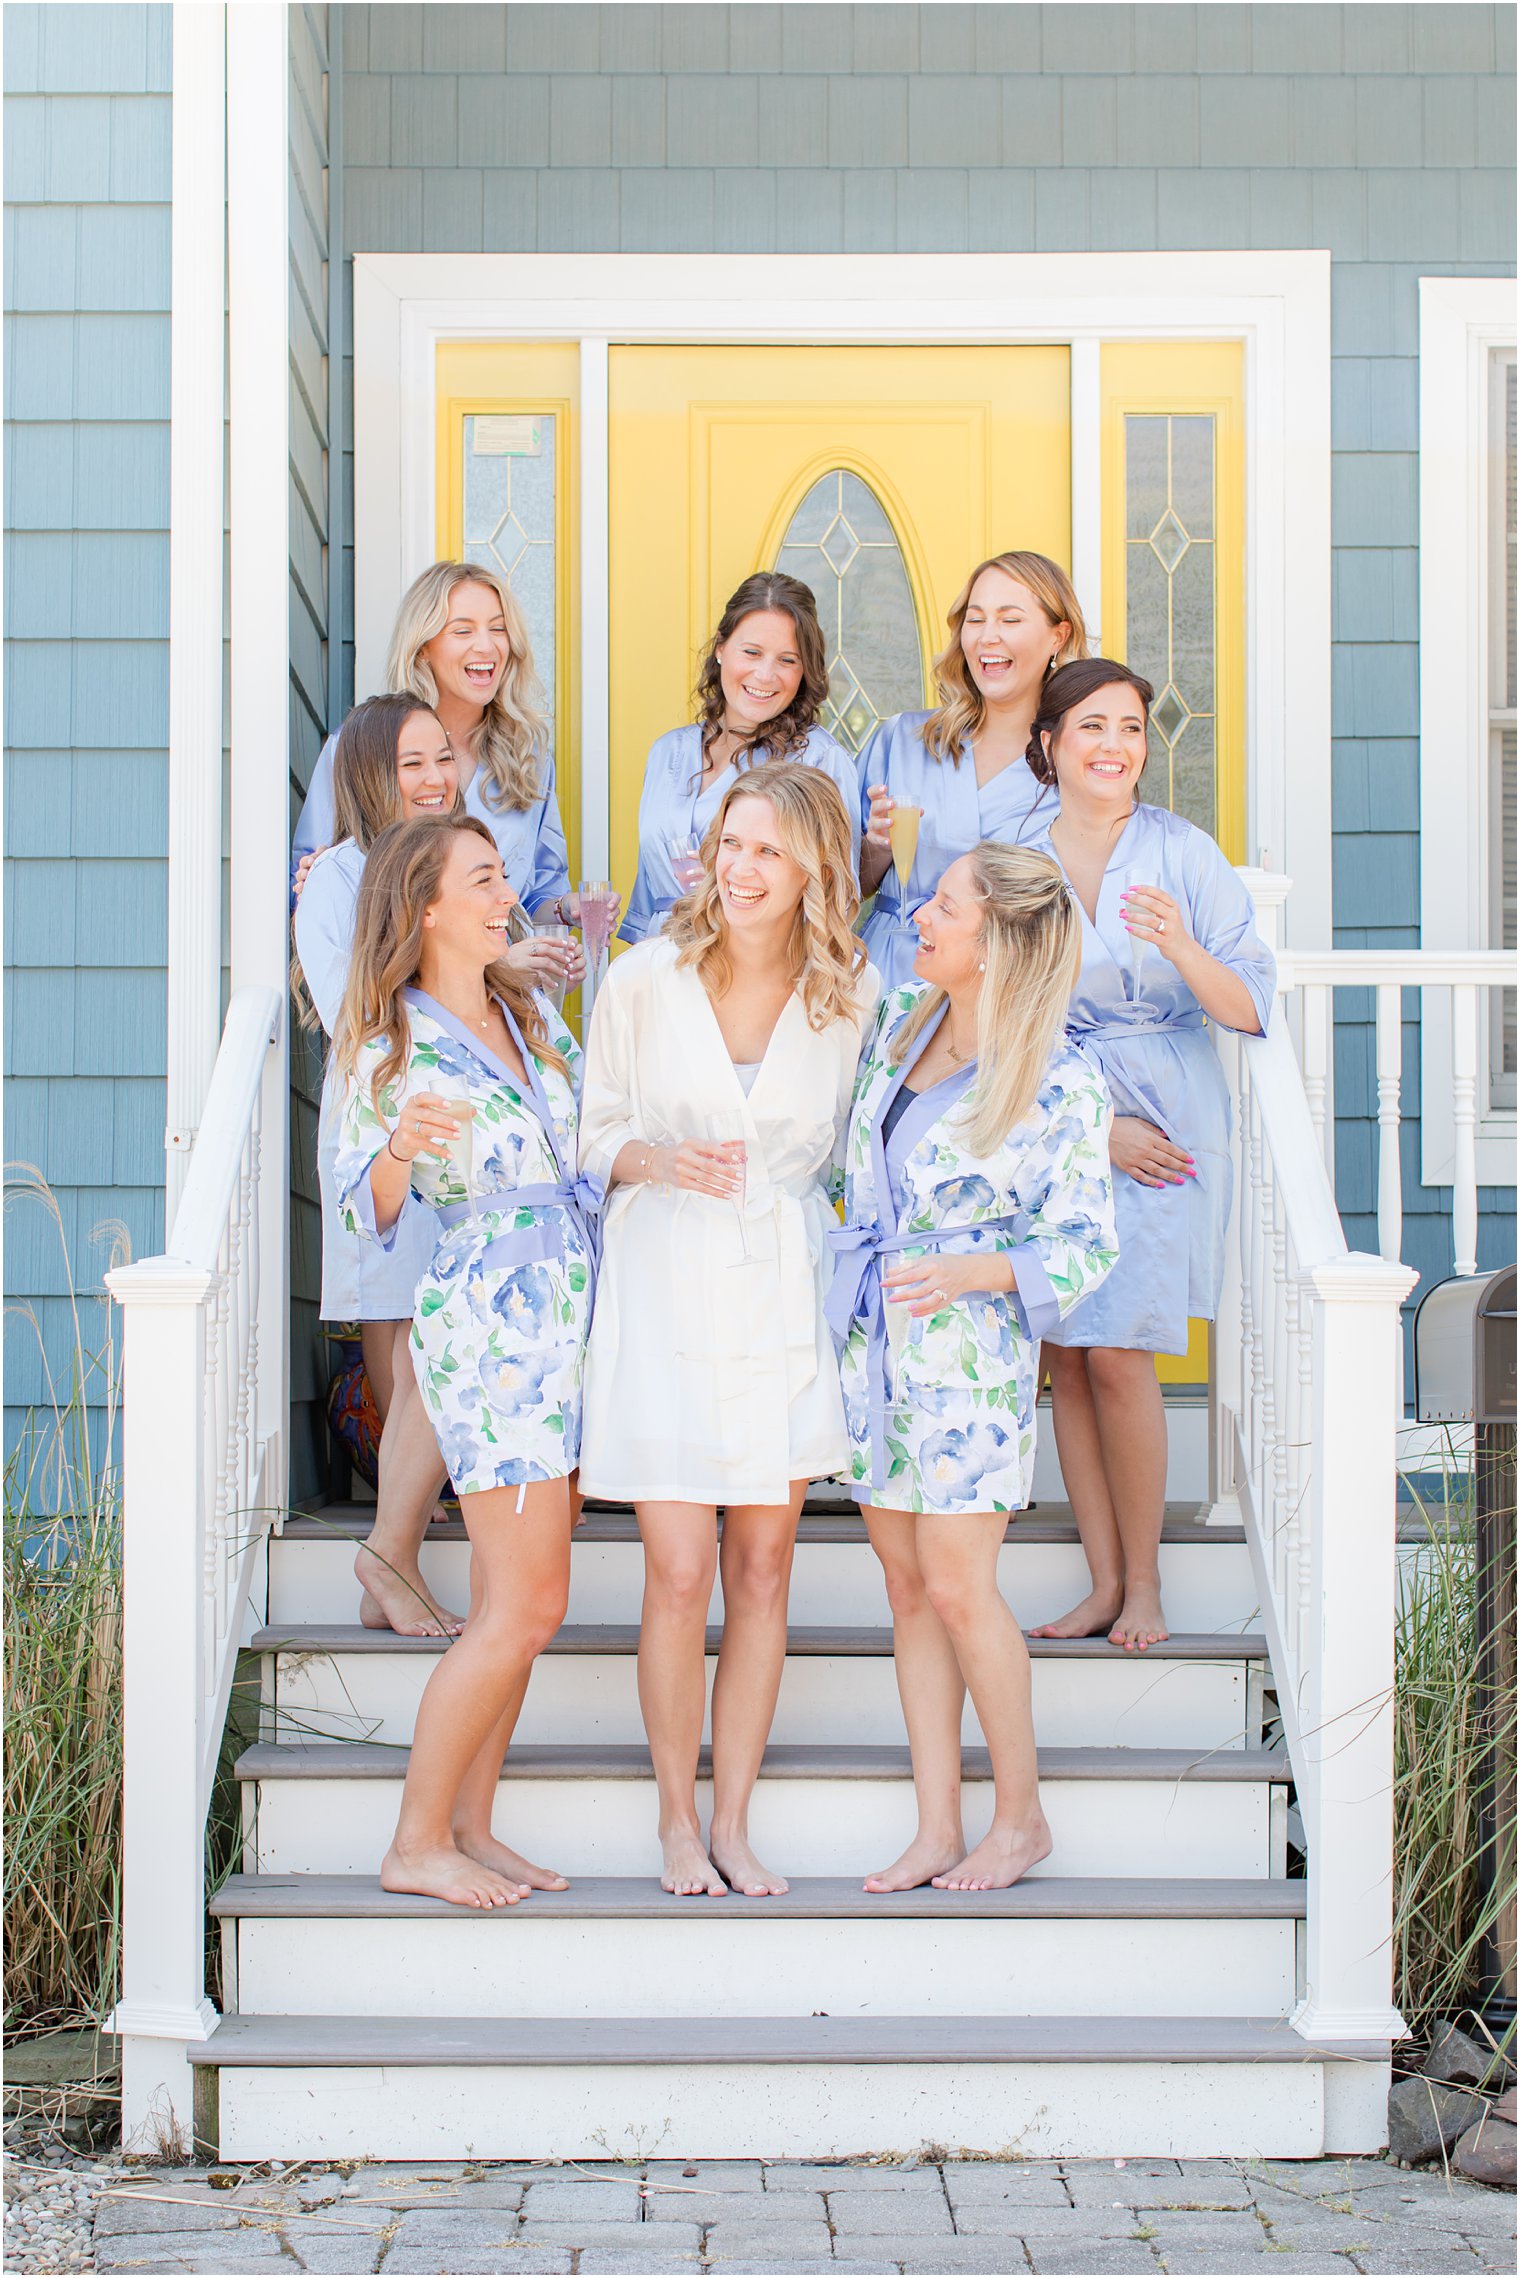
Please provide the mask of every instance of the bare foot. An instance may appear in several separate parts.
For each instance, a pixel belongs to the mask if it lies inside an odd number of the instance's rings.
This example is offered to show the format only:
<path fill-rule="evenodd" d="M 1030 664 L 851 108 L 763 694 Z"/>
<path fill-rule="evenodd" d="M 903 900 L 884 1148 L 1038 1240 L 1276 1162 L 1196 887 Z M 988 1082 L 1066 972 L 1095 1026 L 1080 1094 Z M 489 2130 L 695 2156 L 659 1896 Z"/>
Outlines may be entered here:
<path fill-rule="evenodd" d="M 1109 1629 L 1119 1612 L 1123 1599 L 1122 1590 L 1117 1586 L 1109 1590 L 1094 1590 L 1075 1607 L 1057 1620 L 1039 1625 L 1028 1632 L 1031 1637 L 1070 1639 L 1101 1634 Z"/>
<path fill-rule="evenodd" d="M 441 1606 L 418 1571 L 407 1574 L 364 1546 L 355 1555 L 355 1573 L 362 1589 L 360 1621 L 368 1629 L 389 1629 L 404 1636 L 458 1636 L 464 1628 L 464 1618 Z"/>
<path fill-rule="evenodd" d="M 555 1870 L 543 1868 L 532 1863 L 488 1833 L 482 1836 L 456 1828 L 454 1834 L 459 1850 L 470 1858 L 529 1890 L 563 1890 L 569 1887 L 567 1878 Z"/>
<path fill-rule="evenodd" d="M 893 1866 L 866 1876 L 862 1889 L 871 1893 L 903 1892 L 917 1888 L 946 1872 L 960 1861 L 965 1851 L 963 1834 L 950 1841 L 935 1841 L 919 1834 Z"/>
<path fill-rule="evenodd" d="M 720 1837 L 712 1835 L 709 1845 L 712 1861 L 734 1891 L 741 1895 L 755 1897 L 783 1895 L 790 1889 L 785 1878 L 764 1867 L 756 1856 L 745 1836 Z"/>
<path fill-rule="evenodd" d="M 487 1910 L 516 1904 L 529 1893 L 526 1885 L 510 1881 L 451 1846 L 405 1853 L 393 1844 L 381 1865 L 379 1881 L 387 1891 L 433 1896 L 461 1906 Z"/>
<path fill-rule="evenodd" d="M 1159 1589 L 1154 1585 L 1128 1587 L 1122 1608 L 1109 1633 L 1110 1642 L 1130 1652 L 1147 1650 L 1150 1645 L 1167 1640 L 1169 1633 L 1162 1608 Z"/>
<path fill-rule="evenodd" d="M 436 1503 L 430 1516 L 429 1524 L 445 1524 L 458 1515 L 457 1511 L 450 1511 L 441 1501 Z"/>
<path fill-rule="evenodd" d="M 706 1895 L 716 1897 L 728 1894 L 728 1886 L 703 1848 L 698 1837 L 689 1830 L 681 1830 L 661 1837 L 663 1858 L 662 1887 L 672 1895 L 685 1896 Z"/>
<path fill-rule="evenodd" d="M 1031 1867 L 1050 1854 L 1052 1837 L 1042 1812 L 1014 1829 L 995 1825 L 988 1834 L 959 1864 L 933 1878 L 934 1887 L 949 1890 L 982 1890 L 1006 1888 L 1017 1882 Z"/>

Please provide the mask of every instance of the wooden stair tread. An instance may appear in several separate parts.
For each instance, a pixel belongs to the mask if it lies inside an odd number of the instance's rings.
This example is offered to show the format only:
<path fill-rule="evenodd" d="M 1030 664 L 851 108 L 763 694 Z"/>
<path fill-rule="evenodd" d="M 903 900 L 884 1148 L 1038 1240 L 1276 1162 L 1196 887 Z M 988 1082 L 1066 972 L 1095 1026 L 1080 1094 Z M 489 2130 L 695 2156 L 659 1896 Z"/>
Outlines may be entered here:
<path fill-rule="evenodd" d="M 987 2016 L 907 2017 L 515 2019 L 231 2015 L 222 2019 L 209 2038 L 185 2051 L 192 2065 L 207 2067 L 337 2067 L 626 2065 L 1080 2063 L 1143 2062 L 1306 2063 L 1330 2056 L 1376 2062 L 1387 2059 L 1387 2041 L 1310 2043 L 1279 2018 Z"/>
<path fill-rule="evenodd" d="M 1177 1749 L 1049 1747 L 1039 1749 L 1040 1777 L 1057 1781 L 1108 1780 L 1250 1784 L 1290 1781 L 1292 1771 L 1285 1752 L 1259 1749 L 1219 1749 L 1201 1752 Z M 233 1770 L 237 1779 L 310 1781 L 399 1779 L 406 1773 L 410 1751 L 404 1743 L 259 1743 L 242 1752 Z M 907 1748 L 852 1745 L 773 1745 L 765 1751 L 761 1779 L 902 1781 L 912 1773 Z M 570 1779 L 652 1780 L 648 1749 L 641 1745 L 593 1743 L 577 1745 L 522 1745 L 514 1747 L 501 1776 L 512 1781 Z M 963 1750 L 963 1776 L 969 1781 L 986 1781 L 992 1774 L 985 1748 Z M 710 1774 L 710 1752 L 704 1748 L 699 1767 L 702 1778 Z"/>
<path fill-rule="evenodd" d="M 373 1504 L 336 1504 L 311 1512 L 292 1513 L 282 1529 L 281 1540 L 356 1540 L 368 1534 L 376 1512 Z M 1008 1543 L 1078 1543 L 1079 1537 L 1068 1505 L 1053 1502 L 1010 1519 L 1004 1540 Z M 1244 1543 L 1244 1528 L 1200 1523 L 1195 1503 L 1168 1504 L 1162 1540 L 1168 1544 Z M 864 1521 L 848 1513 L 805 1510 L 799 1524 L 798 1543 L 867 1543 Z M 573 1538 L 576 1543 L 638 1541 L 637 1522 L 630 1510 L 592 1507 Z M 426 1539 L 430 1543 L 465 1540 L 463 1520 L 452 1519 L 430 1527 Z"/>
<path fill-rule="evenodd" d="M 925 1888 L 891 1895 L 867 1894 L 855 1878 L 801 1878 L 781 1897 L 747 1898 L 732 1892 L 719 1901 L 671 1898 L 653 1877 L 585 1877 L 560 1892 L 536 1891 L 526 1903 L 532 1918 L 591 1920 L 671 1919 L 678 1910 L 703 1909 L 703 1921 L 852 1919 L 878 1921 L 925 1918 L 957 1923 L 970 1919 L 1302 1919 L 1306 1911 L 1307 1883 L 1285 1878 L 1028 1878 L 1005 1891 L 953 1892 Z M 516 1921 L 520 1910 L 481 1911 L 422 1896 L 384 1891 L 374 1876 L 281 1873 L 231 1876 L 209 1902 L 213 1916 L 241 1919 L 367 1919 L 455 1921 L 473 1925 Z"/>
<path fill-rule="evenodd" d="M 1265 1639 L 1255 1634 L 1199 1633 L 1177 1634 L 1142 1654 L 1127 1654 L 1103 1637 L 1079 1639 L 1026 1638 L 1031 1657 L 1037 1659 L 1098 1659 L 1155 1664 L 1162 1661 L 1260 1661 L 1266 1658 Z M 259 1628 L 248 1645 L 254 1652 L 438 1654 L 445 1642 L 437 1637 L 409 1637 L 356 1624 L 290 1624 Z M 891 1628 L 808 1625 L 788 1630 L 787 1653 L 795 1657 L 891 1657 Z M 544 1650 L 551 1655 L 630 1655 L 636 1652 L 639 1632 L 635 1624 L 565 1625 Z M 712 1626 L 707 1633 L 707 1652 L 716 1653 L 722 1629 Z"/>

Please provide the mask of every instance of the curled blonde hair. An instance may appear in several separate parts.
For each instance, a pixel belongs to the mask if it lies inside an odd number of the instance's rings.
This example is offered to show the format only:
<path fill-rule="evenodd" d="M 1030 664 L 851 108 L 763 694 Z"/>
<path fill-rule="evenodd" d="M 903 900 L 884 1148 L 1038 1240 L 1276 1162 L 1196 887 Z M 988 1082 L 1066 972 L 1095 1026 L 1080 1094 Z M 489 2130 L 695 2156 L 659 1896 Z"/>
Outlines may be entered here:
<path fill-rule="evenodd" d="M 852 929 L 860 901 L 853 871 L 850 829 L 841 794 L 832 779 L 818 768 L 793 762 L 768 762 L 741 774 L 724 796 L 702 842 L 703 878 L 673 909 L 664 931 L 678 950 L 678 966 L 694 966 L 711 998 L 722 998 L 732 979 L 725 918 L 715 875 L 716 857 L 729 809 L 738 798 L 765 798 L 775 813 L 780 847 L 805 874 L 804 892 L 794 918 L 787 950 L 794 983 L 801 993 L 810 1026 L 820 1033 L 836 1019 L 855 1016 L 859 1005 L 858 978 L 867 960 L 863 943 Z"/>
<path fill-rule="evenodd" d="M 366 859 L 357 904 L 354 945 L 335 1039 L 340 1073 L 351 1076 L 366 1045 L 382 1041 L 386 1049 L 373 1074 L 369 1093 L 378 1110 L 380 1095 L 405 1071 L 411 1052 L 411 1029 L 403 991 L 417 980 L 427 909 L 437 902 L 445 866 L 457 836 L 477 835 L 499 861 L 495 842 L 485 824 L 472 815 L 415 818 L 392 823 L 379 833 Z M 549 1037 L 538 1001 L 519 974 L 498 960 L 483 969 L 488 992 L 504 999 L 535 1058 L 564 1070 L 565 1059 Z"/>
<path fill-rule="evenodd" d="M 1065 1019 L 1082 958 L 1078 908 L 1056 861 L 1025 848 L 984 840 L 968 851 L 975 892 L 984 912 L 980 938 L 985 971 L 977 1005 L 977 1072 L 961 1114 L 963 1135 L 971 1154 L 982 1159 L 992 1155 L 1030 1112 Z M 919 1001 L 894 1037 L 889 1057 L 899 1065 L 946 1003 L 946 991 L 935 986 Z"/>
<path fill-rule="evenodd" d="M 387 662 L 387 684 L 392 691 L 411 694 L 429 707 L 437 707 L 437 682 L 420 653 L 447 625 L 453 594 L 463 584 L 479 584 L 496 595 L 505 622 L 509 654 L 502 677 L 482 719 L 475 756 L 486 778 L 483 797 L 492 811 L 528 809 L 544 794 L 548 738 L 525 620 L 505 578 L 488 566 L 456 560 L 435 561 L 414 580 L 399 605 Z"/>
<path fill-rule="evenodd" d="M 947 614 L 949 639 L 932 663 L 940 701 L 921 729 L 925 747 L 935 759 L 959 764 L 963 744 L 978 735 L 986 715 L 986 702 L 973 680 L 961 646 L 963 624 L 975 584 L 987 570 L 997 568 L 1022 584 L 1032 593 L 1053 630 L 1064 621 L 1070 629 L 1051 669 L 1088 654 L 1087 634 L 1080 604 L 1066 571 L 1043 554 L 1013 550 L 984 560 L 973 570 Z"/>

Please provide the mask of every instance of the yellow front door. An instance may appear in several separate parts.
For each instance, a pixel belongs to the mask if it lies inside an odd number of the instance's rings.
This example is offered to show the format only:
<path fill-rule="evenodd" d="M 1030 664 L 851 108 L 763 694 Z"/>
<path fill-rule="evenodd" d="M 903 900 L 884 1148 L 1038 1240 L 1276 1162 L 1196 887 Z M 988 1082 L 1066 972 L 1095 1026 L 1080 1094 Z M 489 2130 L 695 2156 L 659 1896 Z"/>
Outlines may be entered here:
<path fill-rule="evenodd" d="M 636 868 L 638 800 L 646 753 L 657 735 L 689 718 L 696 665 L 727 597 L 751 572 L 780 565 L 802 575 L 816 593 L 830 653 L 832 731 L 857 750 L 879 714 L 932 701 L 931 657 L 943 641 L 945 611 L 971 568 L 986 555 L 1019 545 L 1070 559 L 1069 353 L 1065 347 L 793 347 L 619 346 L 610 352 L 610 514 L 611 836 L 613 875 L 626 894 Z"/>

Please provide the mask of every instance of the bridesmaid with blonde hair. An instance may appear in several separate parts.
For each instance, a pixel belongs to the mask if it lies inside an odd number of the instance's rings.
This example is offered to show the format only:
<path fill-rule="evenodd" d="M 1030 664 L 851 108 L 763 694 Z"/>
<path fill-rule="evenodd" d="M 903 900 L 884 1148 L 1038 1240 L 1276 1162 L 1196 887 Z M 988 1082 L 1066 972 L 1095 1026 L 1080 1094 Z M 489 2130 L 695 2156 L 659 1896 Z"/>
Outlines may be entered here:
<path fill-rule="evenodd" d="M 748 1828 L 749 1803 L 773 1719 L 786 1651 L 788 1585 L 798 1519 L 808 1480 L 838 1471 L 848 1448 L 838 1375 L 822 1311 L 832 1210 L 827 1183 L 877 985 L 852 926 L 857 907 L 847 813 L 834 783 L 815 766 L 773 763 L 735 777 L 702 844 L 703 875 L 673 910 L 662 934 L 621 956 L 598 993 L 589 1031 L 582 1113 L 582 1167 L 607 1183 L 603 1263 L 587 1366 L 582 1481 L 585 1492 L 635 1503 L 647 1573 L 638 1663 L 640 1697 L 659 1789 L 663 1887 L 675 1895 L 779 1895 L 788 1884 L 754 1855 Z M 705 1844 L 694 1797 L 705 1706 L 705 1628 L 715 1579 L 721 1567 L 725 1617 L 712 1705 L 713 1820 Z"/>
<path fill-rule="evenodd" d="M 974 569 L 948 613 L 949 641 L 933 662 L 941 702 L 932 712 L 900 714 L 881 723 L 861 755 L 862 814 L 861 889 L 876 898 L 863 935 L 887 988 L 913 979 L 917 946 L 910 912 L 934 891 L 948 864 L 983 840 L 1013 843 L 1041 791 L 1025 757 L 1042 686 L 1053 668 L 1088 653 L 1082 611 L 1066 571 L 1042 554 L 1015 550 L 987 559 Z M 918 811 L 916 836 L 904 848 L 905 881 L 894 870 L 892 832 L 893 809 Z"/>

